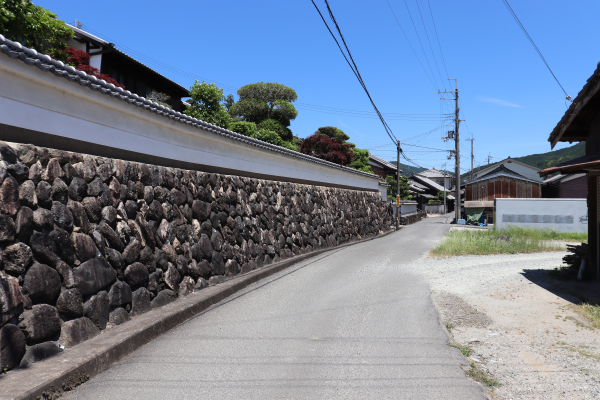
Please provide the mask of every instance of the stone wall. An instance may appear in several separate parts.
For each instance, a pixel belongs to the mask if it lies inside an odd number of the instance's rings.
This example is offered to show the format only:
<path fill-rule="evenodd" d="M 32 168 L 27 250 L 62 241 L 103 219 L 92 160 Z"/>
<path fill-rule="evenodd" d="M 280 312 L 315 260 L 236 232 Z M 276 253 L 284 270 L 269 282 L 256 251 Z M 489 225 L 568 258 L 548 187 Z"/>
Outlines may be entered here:
<path fill-rule="evenodd" d="M 373 236 L 388 230 L 394 224 L 391 206 L 382 202 L 380 193 L 328 188 L 198 172 L 85 155 L 29 145 L 0 142 L 0 350 L 0 370 L 38 360 L 62 350 L 57 344 L 68 347 L 85 341 L 108 327 L 126 322 L 131 318 L 225 279 L 301 254 Z"/>
<path fill-rule="evenodd" d="M 407 225 L 415 223 L 421 220 L 422 219 L 427 217 L 427 216 L 426 212 L 422 210 L 418 210 L 416 213 L 408 214 L 400 217 L 400 219 L 399 223 L 402 225 Z"/>

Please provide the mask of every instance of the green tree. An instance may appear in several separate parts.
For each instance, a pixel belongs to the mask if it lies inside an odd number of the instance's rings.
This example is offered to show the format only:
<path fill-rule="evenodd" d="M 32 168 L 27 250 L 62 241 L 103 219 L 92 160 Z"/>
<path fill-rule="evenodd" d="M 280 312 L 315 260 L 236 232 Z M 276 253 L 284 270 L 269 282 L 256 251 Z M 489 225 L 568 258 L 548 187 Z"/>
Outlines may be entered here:
<path fill-rule="evenodd" d="M 428 204 L 444 204 L 444 196 L 446 197 L 446 201 L 447 205 L 449 203 L 448 199 L 448 195 L 450 195 L 450 192 L 446 191 L 438 191 L 438 192 L 435 198 L 428 201 Z M 444 194 L 445 192 L 445 196 Z"/>
<path fill-rule="evenodd" d="M 236 121 L 229 124 L 229 130 L 251 137 L 257 133 L 258 129 L 255 123 L 251 122 L 241 121 Z"/>
<path fill-rule="evenodd" d="M 222 89 L 218 88 L 214 83 L 209 84 L 205 82 L 199 83 L 197 80 L 194 85 L 190 88 L 190 95 L 191 99 L 186 102 L 190 105 L 184 110 L 184 114 L 221 127 L 226 129 L 231 121 L 231 117 L 222 103 L 225 99 Z"/>
<path fill-rule="evenodd" d="M 225 97 L 224 103 L 223 105 L 229 113 L 231 107 L 235 102 L 233 95 L 229 94 Z"/>
<path fill-rule="evenodd" d="M 42 7 L 34 5 L 30 0 L 0 0 L 0 33 L 8 39 L 19 42 L 26 47 L 32 48 L 41 53 L 48 54 L 56 59 L 65 60 L 67 55 L 62 52 L 66 49 L 66 42 L 73 37 L 73 30 L 69 28 L 65 22 L 57 19 L 57 15 Z"/>
<path fill-rule="evenodd" d="M 392 201 L 396 201 L 397 189 L 397 181 L 394 176 L 390 175 L 386 177 L 385 182 L 390 186 L 387 191 L 388 193 L 387 198 Z M 409 185 L 408 180 L 406 176 L 400 175 L 400 200 L 409 200 L 413 198 L 409 191 Z"/>
<path fill-rule="evenodd" d="M 257 124 L 257 128 L 268 130 L 275 132 L 280 136 L 283 141 L 292 141 L 293 137 L 293 133 L 289 128 L 284 126 L 276 120 L 272 119 L 267 119 Z"/>
<path fill-rule="evenodd" d="M 316 133 L 323 135 L 336 140 L 341 144 L 345 143 L 351 138 L 340 129 L 336 127 L 330 126 L 325 127 L 321 127 L 317 129 Z M 356 146 L 351 143 L 347 143 L 354 147 Z"/>
<path fill-rule="evenodd" d="M 369 163 L 369 154 L 368 150 L 359 149 L 355 147 L 351 147 L 351 151 L 352 151 L 354 155 L 352 161 L 349 166 L 350 167 L 364 172 L 373 173 L 373 171 Z M 348 143 L 352 145 L 354 144 Z"/>

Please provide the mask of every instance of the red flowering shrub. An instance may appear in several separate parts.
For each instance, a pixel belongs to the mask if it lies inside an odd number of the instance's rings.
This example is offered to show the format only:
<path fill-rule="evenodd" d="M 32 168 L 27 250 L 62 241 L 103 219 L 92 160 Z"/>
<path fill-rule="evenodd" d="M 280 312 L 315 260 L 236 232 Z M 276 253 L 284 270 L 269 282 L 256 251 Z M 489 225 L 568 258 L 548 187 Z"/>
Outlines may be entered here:
<path fill-rule="evenodd" d="M 350 144 L 341 143 L 336 140 L 318 133 L 315 133 L 302 141 L 300 152 L 306 154 L 338 164 L 347 166 L 352 162 L 353 154 Z"/>
<path fill-rule="evenodd" d="M 67 49 L 61 52 L 67 56 L 65 63 L 68 64 L 73 65 L 76 70 L 82 71 L 88 74 L 104 80 L 108 83 L 111 83 L 118 87 L 125 89 L 125 86 L 119 83 L 114 79 L 107 74 L 101 74 L 99 70 L 94 67 L 89 65 L 90 59 L 90 55 L 86 52 L 82 50 L 75 49 L 71 47 L 67 47 Z"/>

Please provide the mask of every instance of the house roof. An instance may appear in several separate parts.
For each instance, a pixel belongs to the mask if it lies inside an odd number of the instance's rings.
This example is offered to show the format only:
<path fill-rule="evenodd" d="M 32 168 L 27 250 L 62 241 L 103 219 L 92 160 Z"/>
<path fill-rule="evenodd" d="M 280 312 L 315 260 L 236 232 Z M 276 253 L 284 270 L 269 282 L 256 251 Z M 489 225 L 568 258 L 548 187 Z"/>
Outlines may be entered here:
<path fill-rule="evenodd" d="M 484 176 L 479 174 L 486 174 L 490 171 L 494 170 L 499 165 L 503 165 L 503 163 L 516 163 L 532 169 L 536 171 L 540 171 L 540 168 L 534 166 L 517 160 L 510 157 L 489 166 L 476 172 L 476 174 L 480 177 Z"/>
<path fill-rule="evenodd" d="M 386 168 L 393 169 L 391 170 L 397 171 L 397 166 L 386 161 L 374 155 L 369 152 L 369 159 L 375 162 L 380 164 Z M 400 172 L 403 172 L 401 169 Z"/>
<path fill-rule="evenodd" d="M 426 191 L 424 190 L 426 189 L 420 188 L 414 184 L 409 184 L 409 190 L 419 193 Z"/>
<path fill-rule="evenodd" d="M 217 135 L 258 148 L 337 169 L 350 173 L 374 179 L 381 179 L 377 175 L 357 170 L 268 143 L 242 135 L 186 115 L 142 97 L 78 70 L 59 61 L 53 59 L 49 56 L 23 46 L 19 43 L 7 39 L 0 33 L 0 52 L 13 59 L 19 59 L 27 65 L 33 68 L 38 68 L 44 72 L 50 73 L 68 80 L 74 85 L 84 86 L 99 93 L 130 104 L 182 124 L 193 127 L 212 134 Z"/>
<path fill-rule="evenodd" d="M 446 178 L 450 177 L 454 177 L 454 175 L 448 172 L 441 171 L 434 168 L 428 170 L 416 173 L 417 174 L 423 176 L 427 178 L 442 178 L 446 177 Z"/>
<path fill-rule="evenodd" d="M 594 154 L 592 155 L 588 155 L 576 158 L 553 167 L 547 168 L 538 172 L 540 176 L 546 176 L 556 172 L 563 174 L 570 173 L 586 173 L 593 170 L 600 170 L 600 154 Z"/>
<path fill-rule="evenodd" d="M 75 33 L 75 38 L 83 38 L 99 46 L 105 47 L 108 52 L 114 52 L 125 58 L 137 66 L 142 68 L 151 73 L 158 76 L 183 97 L 189 97 L 189 90 L 171 80 L 163 75 L 120 50 L 116 48 L 114 44 L 106 41 L 79 28 L 67 24 Z"/>
<path fill-rule="evenodd" d="M 561 179 L 569 175 L 561 174 L 559 174 L 543 181 L 543 184 L 557 183 L 561 181 Z"/>
<path fill-rule="evenodd" d="M 587 127 L 600 109 L 600 63 L 598 63 L 597 68 L 580 91 L 556 126 L 551 133 L 548 140 L 553 148 L 558 141 L 568 142 L 583 141 L 587 138 Z"/>
<path fill-rule="evenodd" d="M 488 180 L 497 177 L 502 176 L 506 176 L 518 179 L 536 183 L 541 183 L 530 179 L 508 168 L 505 165 L 501 164 L 498 167 L 490 171 L 478 178 L 474 180 L 466 183 L 470 184 L 485 180 Z"/>
<path fill-rule="evenodd" d="M 586 176 L 586 174 L 584 173 L 579 173 L 575 174 L 559 174 L 544 181 L 543 182 L 544 185 L 550 185 L 548 184 L 556 185 L 576 179 Z"/>
<path fill-rule="evenodd" d="M 428 178 L 414 173 L 411 175 L 411 179 L 415 179 L 417 180 L 423 185 L 429 188 L 434 189 L 440 191 L 447 191 L 447 189 Z"/>

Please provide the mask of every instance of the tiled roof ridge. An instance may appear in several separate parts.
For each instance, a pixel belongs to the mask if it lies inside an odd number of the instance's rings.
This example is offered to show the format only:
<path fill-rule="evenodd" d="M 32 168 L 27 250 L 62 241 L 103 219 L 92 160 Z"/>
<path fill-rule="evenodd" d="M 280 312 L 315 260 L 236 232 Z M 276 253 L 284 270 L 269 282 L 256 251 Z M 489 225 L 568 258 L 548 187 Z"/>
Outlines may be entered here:
<path fill-rule="evenodd" d="M 397 171 L 398 167 L 397 166 L 376 156 L 369 152 L 369 156 L 376 160 L 377 161 L 387 166 L 389 167 L 387 168 L 396 169 Z"/>
<path fill-rule="evenodd" d="M 82 86 L 86 86 L 93 90 L 144 109 L 171 120 L 260 148 L 318 164 L 375 179 L 379 179 L 379 176 L 350 168 L 262 141 L 246 136 L 194 118 L 181 113 L 123 89 L 96 77 L 85 73 L 54 59 L 49 56 L 23 46 L 19 43 L 7 39 L 0 33 L 0 51 L 13 59 L 19 59 L 29 66 L 36 67 L 45 72 L 50 72 L 59 77 L 65 78 Z"/>

